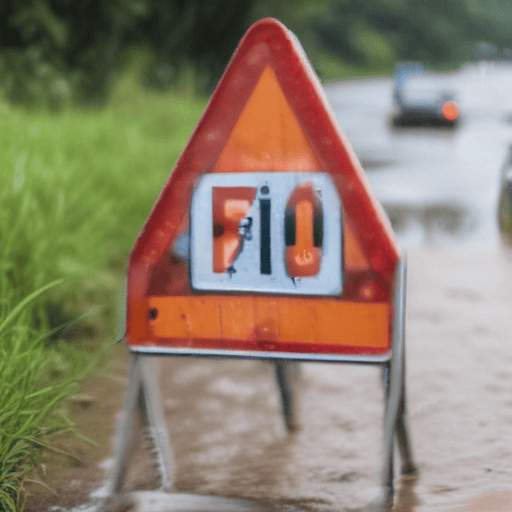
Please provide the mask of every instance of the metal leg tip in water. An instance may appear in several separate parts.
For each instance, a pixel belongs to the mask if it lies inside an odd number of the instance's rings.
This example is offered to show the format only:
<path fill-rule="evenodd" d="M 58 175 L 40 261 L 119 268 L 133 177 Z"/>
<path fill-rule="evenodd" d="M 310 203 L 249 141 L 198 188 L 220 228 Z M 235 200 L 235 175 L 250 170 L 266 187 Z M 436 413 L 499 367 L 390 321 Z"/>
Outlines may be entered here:
<path fill-rule="evenodd" d="M 390 512 L 393 506 L 394 496 L 393 488 L 381 486 L 375 490 L 368 505 L 366 505 L 360 512 Z"/>

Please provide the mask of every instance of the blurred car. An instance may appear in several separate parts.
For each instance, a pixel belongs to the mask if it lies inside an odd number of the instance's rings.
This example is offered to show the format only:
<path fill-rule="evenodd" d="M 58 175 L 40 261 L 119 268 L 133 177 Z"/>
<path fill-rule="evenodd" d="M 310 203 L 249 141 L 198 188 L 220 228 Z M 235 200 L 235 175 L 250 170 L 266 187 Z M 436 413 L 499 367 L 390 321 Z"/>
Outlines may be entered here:
<path fill-rule="evenodd" d="M 512 243 L 512 145 L 510 145 L 508 149 L 501 173 L 500 187 L 498 203 L 498 223 L 501 234 L 505 242 Z"/>
<path fill-rule="evenodd" d="M 459 108 L 453 93 L 446 88 L 439 85 L 439 80 L 435 80 L 434 75 L 428 74 L 420 63 L 403 63 L 398 65 L 395 71 L 393 93 L 393 99 L 397 111 L 393 118 L 394 126 L 415 125 L 425 125 L 455 127 L 459 121 Z"/>

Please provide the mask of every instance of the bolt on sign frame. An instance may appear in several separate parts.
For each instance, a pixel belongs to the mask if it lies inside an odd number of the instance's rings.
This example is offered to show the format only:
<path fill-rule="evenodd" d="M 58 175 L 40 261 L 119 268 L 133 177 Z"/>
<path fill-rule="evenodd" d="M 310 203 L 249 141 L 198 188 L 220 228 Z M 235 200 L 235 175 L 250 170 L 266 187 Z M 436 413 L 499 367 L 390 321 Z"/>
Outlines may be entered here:
<path fill-rule="evenodd" d="M 124 418 L 119 427 L 112 490 L 119 491 L 124 479 L 132 413 L 138 404 L 158 450 L 164 487 L 172 487 L 172 457 L 158 396 L 145 362 L 149 355 L 237 357 L 267 359 L 274 362 L 285 422 L 290 429 L 295 423 L 289 364 L 293 361 L 320 361 L 383 365 L 385 372 L 385 403 L 382 487 L 386 504 L 393 501 L 393 439 L 397 437 L 405 473 L 414 469 L 406 420 L 404 337 L 405 293 L 405 264 L 384 211 L 372 194 L 365 175 L 345 135 L 341 132 L 321 85 L 295 36 L 276 20 L 268 18 L 255 23 L 243 37 L 196 128 L 156 202 L 129 256 L 127 288 L 126 337 L 132 356 Z"/>

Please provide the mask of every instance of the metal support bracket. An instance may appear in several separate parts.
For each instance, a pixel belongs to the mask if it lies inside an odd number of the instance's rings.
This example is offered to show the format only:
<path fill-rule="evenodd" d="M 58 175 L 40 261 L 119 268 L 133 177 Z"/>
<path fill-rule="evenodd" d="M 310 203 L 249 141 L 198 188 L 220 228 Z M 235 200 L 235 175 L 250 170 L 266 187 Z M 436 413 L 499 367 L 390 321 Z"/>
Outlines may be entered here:
<path fill-rule="evenodd" d="M 125 480 L 135 435 L 135 413 L 138 411 L 150 442 L 160 476 L 161 490 L 168 491 L 173 489 L 174 469 L 173 457 L 159 391 L 158 372 L 155 372 L 155 359 L 151 358 L 151 368 L 149 364 L 150 356 L 132 353 L 130 357 L 127 391 L 122 414 L 116 433 L 114 453 L 114 467 L 112 475 L 110 490 L 111 494 L 115 494 L 121 491 Z"/>
<path fill-rule="evenodd" d="M 383 506 L 384 510 L 390 509 L 393 502 L 394 450 L 394 440 L 397 440 L 402 461 L 401 474 L 410 474 L 416 472 L 416 467 L 414 463 L 407 420 L 405 371 L 405 314 L 406 292 L 406 258 L 405 253 L 400 260 L 396 272 L 393 301 L 394 307 L 394 314 L 392 332 L 392 352 L 391 359 L 384 367 L 385 407 L 383 433 L 383 458 L 381 479 Z"/>
<path fill-rule="evenodd" d="M 290 431 L 294 431 L 297 427 L 294 391 L 293 373 L 299 369 L 295 366 L 299 363 L 282 360 L 277 360 L 274 362 L 276 381 L 280 393 L 281 403 L 281 411 L 286 428 Z"/>

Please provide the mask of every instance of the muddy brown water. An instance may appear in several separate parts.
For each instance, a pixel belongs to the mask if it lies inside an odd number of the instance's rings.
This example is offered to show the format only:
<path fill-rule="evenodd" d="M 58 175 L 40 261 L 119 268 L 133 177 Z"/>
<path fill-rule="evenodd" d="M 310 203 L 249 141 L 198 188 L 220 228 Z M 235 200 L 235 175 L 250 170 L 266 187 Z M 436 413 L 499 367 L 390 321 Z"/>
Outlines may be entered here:
<path fill-rule="evenodd" d="M 298 382 L 299 430 L 288 434 L 281 420 L 271 366 L 261 361 L 188 359 L 166 358 L 161 363 L 163 403 L 177 465 L 176 490 L 180 492 L 249 498 L 287 512 L 297 511 L 363 510 L 373 498 L 379 480 L 383 402 L 378 368 L 335 364 L 302 363 Z M 512 258 L 505 250 L 465 252 L 423 248 L 409 252 L 407 323 L 407 375 L 409 418 L 415 456 L 420 472 L 414 477 L 396 477 L 396 512 L 511 510 L 512 450 L 512 352 L 510 345 L 512 318 Z M 34 512 L 58 505 L 57 511 L 89 502 L 89 492 L 102 486 L 108 474 L 108 458 L 112 453 L 113 428 L 122 403 L 127 365 L 127 347 L 117 346 L 109 375 L 88 379 L 82 390 L 91 399 L 73 404 L 73 414 L 83 433 L 98 442 L 98 447 L 74 446 L 81 462 L 48 469 L 47 483 L 58 491 L 56 496 L 39 490 L 30 498 L 27 510 Z M 153 489 L 156 484 L 156 474 L 142 442 L 134 457 L 127 487 L 131 489 Z"/>

